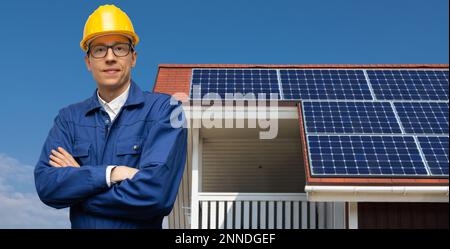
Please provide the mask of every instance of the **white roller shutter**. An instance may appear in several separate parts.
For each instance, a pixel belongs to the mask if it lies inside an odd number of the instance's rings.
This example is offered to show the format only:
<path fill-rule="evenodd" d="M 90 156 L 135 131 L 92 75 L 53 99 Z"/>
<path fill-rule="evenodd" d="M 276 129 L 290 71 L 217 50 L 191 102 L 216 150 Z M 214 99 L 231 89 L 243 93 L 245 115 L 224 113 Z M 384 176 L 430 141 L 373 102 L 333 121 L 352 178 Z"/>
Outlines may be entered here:
<path fill-rule="evenodd" d="M 304 169 L 302 160 L 300 143 L 298 139 L 280 139 L 270 140 L 248 139 L 203 139 L 203 180 L 202 192 L 262 192 L 266 193 L 273 192 L 304 192 L 304 186 L 305 182 Z"/>

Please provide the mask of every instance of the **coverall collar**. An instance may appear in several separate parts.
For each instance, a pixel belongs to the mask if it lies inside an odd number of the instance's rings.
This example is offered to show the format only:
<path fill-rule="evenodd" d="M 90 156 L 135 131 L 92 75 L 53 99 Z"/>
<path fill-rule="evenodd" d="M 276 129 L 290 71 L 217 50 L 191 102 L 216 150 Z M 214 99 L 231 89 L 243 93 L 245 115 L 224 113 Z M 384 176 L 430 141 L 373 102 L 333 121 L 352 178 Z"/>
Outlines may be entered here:
<path fill-rule="evenodd" d="M 130 85 L 129 94 L 127 99 L 123 107 L 138 105 L 144 103 L 144 94 L 137 84 L 132 80 L 131 79 Z M 98 99 L 97 94 L 97 88 L 94 92 L 93 96 L 89 99 L 84 113 L 87 115 L 92 111 L 96 110 L 101 108 L 101 104 Z"/>

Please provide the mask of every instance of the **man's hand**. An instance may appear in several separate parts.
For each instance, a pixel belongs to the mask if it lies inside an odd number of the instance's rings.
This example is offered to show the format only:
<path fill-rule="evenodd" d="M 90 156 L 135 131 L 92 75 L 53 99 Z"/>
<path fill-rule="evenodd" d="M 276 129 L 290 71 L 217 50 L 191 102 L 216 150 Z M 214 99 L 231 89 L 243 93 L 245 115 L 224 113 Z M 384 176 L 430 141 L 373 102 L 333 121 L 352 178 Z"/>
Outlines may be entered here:
<path fill-rule="evenodd" d="M 111 172 L 111 182 L 117 182 L 115 183 L 122 181 L 126 179 L 132 179 L 134 176 L 139 170 L 137 169 L 125 166 L 116 166 Z"/>
<path fill-rule="evenodd" d="M 71 154 L 70 154 L 65 150 L 61 147 L 57 147 L 57 151 L 52 149 L 51 153 L 53 154 L 49 156 L 50 158 L 49 164 L 54 167 L 66 167 L 70 166 L 75 167 L 80 167 L 80 166 L 72 156 Z"/>

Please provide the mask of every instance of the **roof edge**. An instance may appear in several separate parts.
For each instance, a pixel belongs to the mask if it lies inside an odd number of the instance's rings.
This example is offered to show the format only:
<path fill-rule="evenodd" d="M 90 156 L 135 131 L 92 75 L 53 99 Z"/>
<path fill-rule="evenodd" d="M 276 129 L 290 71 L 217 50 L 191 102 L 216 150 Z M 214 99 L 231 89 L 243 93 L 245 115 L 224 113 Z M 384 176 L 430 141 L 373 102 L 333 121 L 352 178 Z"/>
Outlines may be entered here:
<path fill-rule="evenodd" d="M 449 68 L 449 64 L 159 64 L 157 68 Z"/>
<path fill-rule="evenodd" d="M 328 178 L 316 177 L 312 177 L 308 174 L 306 177 L 306 181 L 308 185 L 328 186 L 339 185 L 347 185 L 370 186 L 402 186 L 400 185 L 409 186 L 449 186 L 449 180 L 446 178 L 389 178 L 385 177 L 377 178 L 364 178 L 362 177 L 358 178 L 350 177 L 334 178 L 332 177 Z"/>
<path fill-rule="evenodd" d="M 448 202 L 449 190 L 449 186 L 389 186 L 391 187 L 383 186 L 336 186 L 316 186 L 306 185 L 305 188 L 309 201 L 339 201 L 362 202 Z"/>

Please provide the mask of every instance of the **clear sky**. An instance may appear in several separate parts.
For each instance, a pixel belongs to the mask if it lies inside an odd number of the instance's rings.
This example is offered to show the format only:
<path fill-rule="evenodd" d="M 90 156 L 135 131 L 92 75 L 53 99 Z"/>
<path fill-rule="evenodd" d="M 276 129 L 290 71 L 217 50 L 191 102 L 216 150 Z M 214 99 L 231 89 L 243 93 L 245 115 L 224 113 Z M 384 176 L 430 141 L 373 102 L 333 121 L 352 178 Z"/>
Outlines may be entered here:
<path fill-rule="evenodd" d="M 2 1 L 0 12 L 1 35 L 0 50 L 2 57 L 0 61 L 0 227 L 21 227 L 21 223 L 2 223 L 2 218 L 13 215 L 8 213 L 1 214 L 11 200 L 16 206 L 27 205 L 14 199 L 14 193 L 32 194 L 33 185 L 23 185 L 13 175 L 20 174 L 27 179 L 38 158 L 44 141 L 59 109 L 89 97 L 94 93 L 95 83 L 84 64 L 82 51 L 79 46 L 86 18 L 100 5 L 114 3 L 129 15 L 141 40 L 137 47 L 138 57 L 137 65 L 132 74 L 135 81 L 145 90 L 152 90 L 158 64 L 167 63 L 314 64 L 334 64 L 449 63 L 449 0 L 379 0 L 375 1 L 341 0 L 302 1 L 298 0 L 232 1 L 198 0 L 158 1 L 82 1 L 68 0 L 63 1 Z M 46 226 L 42 221 L 35 226 Z M 58 223 L 63 227 L 68 224 Z"/>

